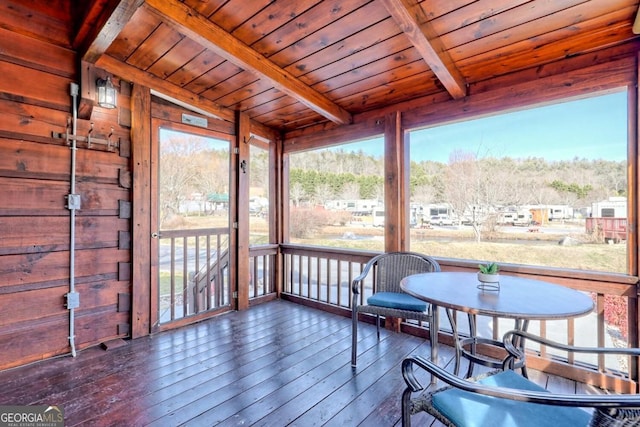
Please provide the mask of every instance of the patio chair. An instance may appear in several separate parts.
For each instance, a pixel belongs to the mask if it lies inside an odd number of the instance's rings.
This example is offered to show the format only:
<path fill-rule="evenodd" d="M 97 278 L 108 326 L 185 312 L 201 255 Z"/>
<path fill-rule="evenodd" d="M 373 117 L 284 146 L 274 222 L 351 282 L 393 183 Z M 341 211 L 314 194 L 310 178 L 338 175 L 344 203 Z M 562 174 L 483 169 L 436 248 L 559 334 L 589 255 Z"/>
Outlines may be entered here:
<path fill-rule="evenodd" d="M 431 325 L 433 317 L 431 305 L 403 292 L 400 288 L 400 282 L 404 277 L 414 274 L 440 271 L 440 267 L 435 259 L 421 254 L 410 252 L 392 252 L 378 255 L 372 258 L 365 266 L 360 275 L 352 281 L 352 366 L 356 367 L 357 359 L 357 331 L 358 313 L 368 313 L 376 315 L 377 338 L 380 339 L 380 316 L 402 319 L 412 319 L 427 322 Z M 371 273 L 375 292 L 367 299 L 366 304 L 362 304 L 360 300 L 361 287 Z"/>
<path fill-rule="evenodd" d="M 613 354 L 640 356 L 640 348 L 591 348 L 570 346 L 558 343 L 521 331 L 508 331 L 503 340 L 509 355 L 503 360 L 503 369 L 491 372 L 469 379 L 463 379 L 448 372 L 425 358 L 418 356 L 405 359 L 402 365 L 402 374 L 407 385 L 402 397 L 402 426 L 411 426 L 411 415 L 423 411 L 429 413 L 446 426 L 468 427 L 477 426 L 505 427 L 510 426 L 524 427 L 535 426 L 571 427 L 588 426 L 640 426 L 640 394 L 559 394 L 550 392 L 509 368 L 515 360 L 523 360 L 524 353 L 513 345 L 513 337 L 537 342 L 546 346 L 576 353 Z M 430 392 L 422 392 L 423 388 L 416 378 L 416 368 L 423 369 L 448 385 Z M 416 392 L 421 393 L 416 397 L 410 397 Z"/>

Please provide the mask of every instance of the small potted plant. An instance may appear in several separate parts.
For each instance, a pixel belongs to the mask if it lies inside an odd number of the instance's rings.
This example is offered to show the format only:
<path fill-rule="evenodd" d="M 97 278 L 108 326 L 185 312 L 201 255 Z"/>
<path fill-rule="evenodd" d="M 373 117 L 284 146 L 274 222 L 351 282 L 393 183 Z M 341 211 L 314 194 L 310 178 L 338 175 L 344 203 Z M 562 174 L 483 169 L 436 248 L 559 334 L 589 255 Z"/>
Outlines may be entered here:
<path fill-rule="evenodd" d="M 497 263 L 493 262 L 492 263 L 482 264 L 479 265 L 478 280 L 483 284 L 496 284 L 499 288 L 498 282 L 499 284 L 499 267 Z"/>

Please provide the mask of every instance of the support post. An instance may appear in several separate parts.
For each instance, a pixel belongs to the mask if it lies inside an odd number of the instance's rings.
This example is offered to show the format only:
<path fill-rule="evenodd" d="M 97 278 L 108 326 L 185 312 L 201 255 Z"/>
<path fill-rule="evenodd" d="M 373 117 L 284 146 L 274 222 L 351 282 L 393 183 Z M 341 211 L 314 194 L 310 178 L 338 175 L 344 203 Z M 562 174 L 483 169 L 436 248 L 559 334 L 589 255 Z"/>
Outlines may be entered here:
<path fill-rule="evenodd" d="M 237 226 L 232 235 L 236 236 L 236 245 L 231 244 L 230 248 L 237 247 L 236 253 L 235 266 L 236 276 L 234 283 L 237 297 L 236 302 L 236 310 L 243 310 L 249 308 L 248 293 L 250 280 L 249 243 L 249 195 L 251 169 L 250 160 L 250 120 L 247 114 L 238 111 L 237 120 L 237 137 L 236 141 L 237 153 L 235 157 L 233 178 L 235 176 L 235 213 L 231 213 Z"/>
<path fill-rule="evenodd" d="M 150 89 L 136 84 L 133 88 L 131 100 L 132 125 L 131 129 L 132 165 L 132 187 L 133 201 L 132 224 L 133 229 L 132 244 L 132 264 L 131 281 L 132 285 L 131 324 L 131 337 L 136 338 L 142 336 L 149 335 L 151 331 L 151 253 L 152 249 L 151 234 L 151 214 L 152 198 L 150 185 L 151 179 L 151 96 Z"/>
<path fill-rule="evenodd" d="M 387 115 L 385 119 L 384 143 L 385 149 L 385 181 L 384 185 L 385 225 L 385 251 L 387 252 L 407 250 L 409 244 L 408 197 L 409 175 L 409 159 L 408 146 L 405 142 L 401 121 L 401 112 L 395 112 Z"/>

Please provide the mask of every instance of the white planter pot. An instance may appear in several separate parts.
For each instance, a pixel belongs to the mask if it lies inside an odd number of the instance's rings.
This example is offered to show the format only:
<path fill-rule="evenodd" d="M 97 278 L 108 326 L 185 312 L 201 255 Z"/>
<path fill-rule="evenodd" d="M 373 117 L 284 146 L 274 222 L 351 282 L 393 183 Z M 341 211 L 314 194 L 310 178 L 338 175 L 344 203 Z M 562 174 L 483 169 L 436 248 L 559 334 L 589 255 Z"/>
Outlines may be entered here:
<path fill-rule="evenodd" d="M 487 274 L 479 272 L 478 273 L 478 280 L 483 283 L 498 283 L 500 278 L 499 274 Z"/>

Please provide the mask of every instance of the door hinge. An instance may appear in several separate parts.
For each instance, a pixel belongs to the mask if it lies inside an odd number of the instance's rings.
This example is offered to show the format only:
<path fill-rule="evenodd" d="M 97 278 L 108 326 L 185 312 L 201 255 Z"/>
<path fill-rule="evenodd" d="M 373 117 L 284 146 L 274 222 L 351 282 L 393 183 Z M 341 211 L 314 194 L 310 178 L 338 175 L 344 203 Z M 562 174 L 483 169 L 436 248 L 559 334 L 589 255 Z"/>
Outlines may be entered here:
<path fill-rule="evenodd" d="M 239 149 L 238 147 L 234 147 L 233 150 L 233 154 L 239 154 Z"/>
<path fill-rule="evenodd" d="M 238 229 L 238 222 L 233 222 L 232 224 L 232 228 L 237 229 Z"/>
<path fill-rule="evenodd" d="M 237 299 L 238 298 L 238 294 L 237 291 L 234 291 L 232 294 L 234 299 Z"/>

